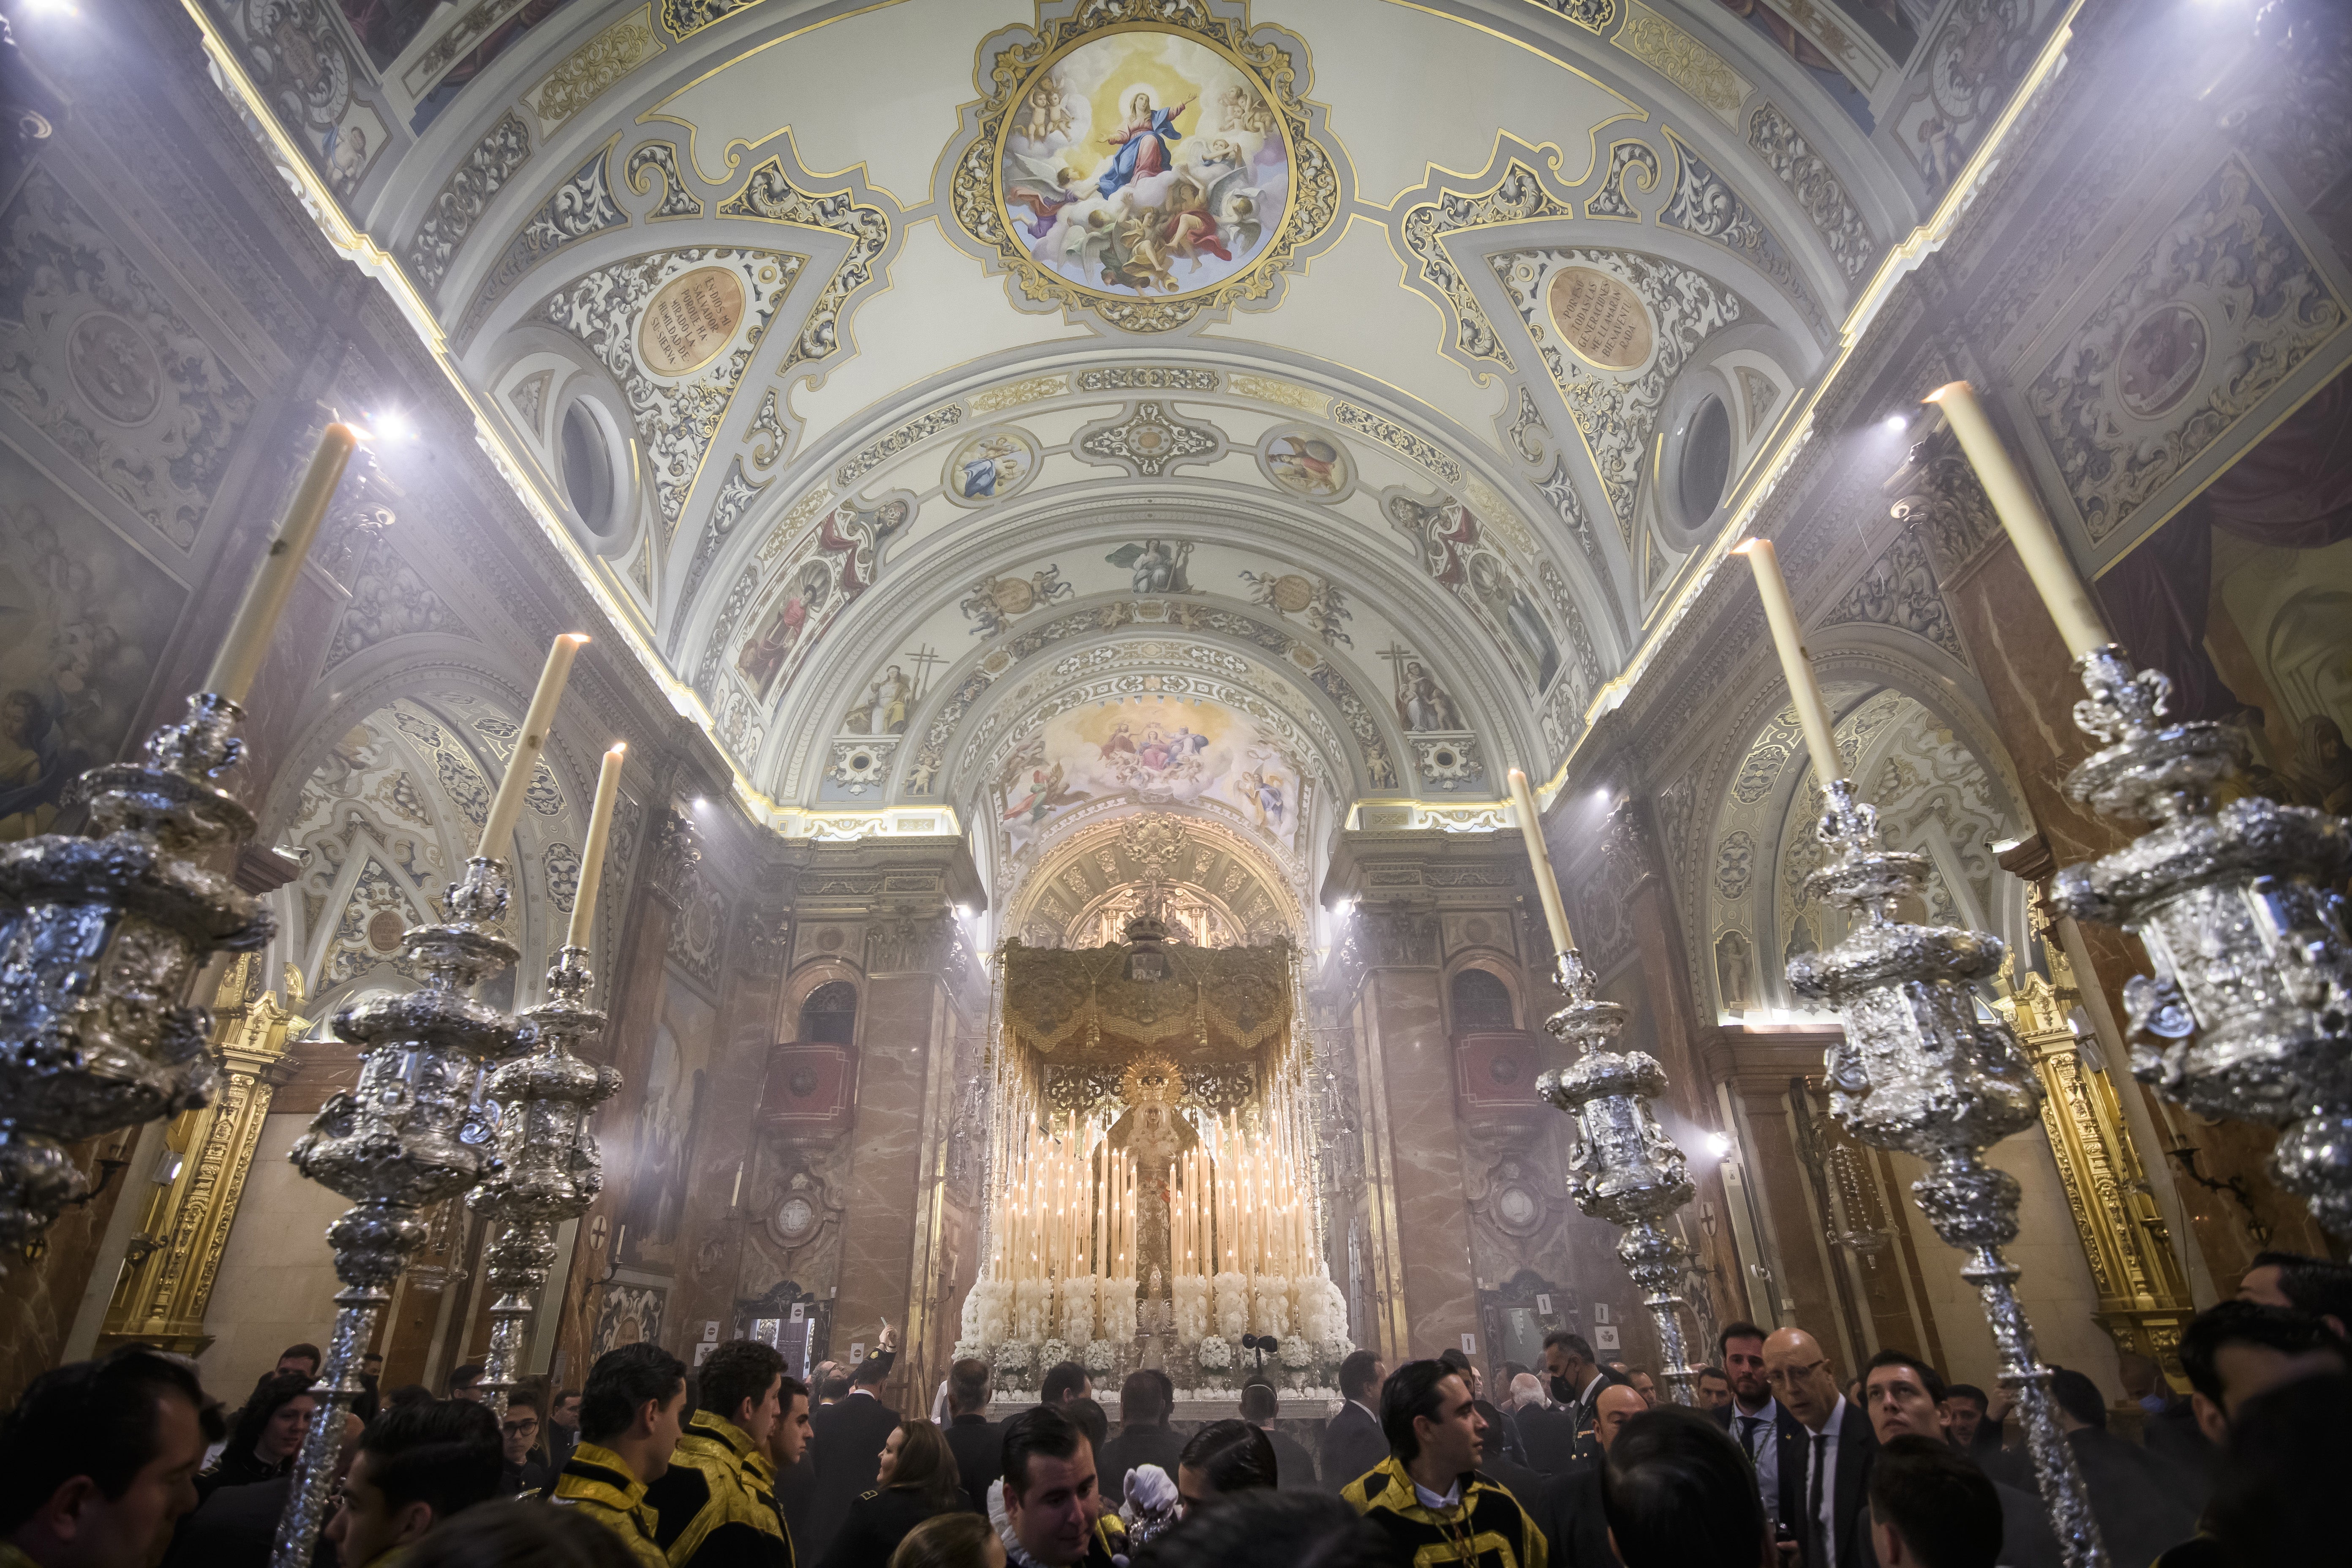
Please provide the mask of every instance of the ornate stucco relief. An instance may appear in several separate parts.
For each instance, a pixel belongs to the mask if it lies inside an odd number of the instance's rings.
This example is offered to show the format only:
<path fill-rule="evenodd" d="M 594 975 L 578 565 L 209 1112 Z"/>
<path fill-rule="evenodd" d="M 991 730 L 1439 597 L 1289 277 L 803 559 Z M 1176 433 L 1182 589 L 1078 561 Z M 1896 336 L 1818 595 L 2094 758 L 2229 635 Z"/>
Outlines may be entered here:
<path fill-rule="evenodd" d="M 0 398 L 174 546 L 191 549 L 256 400 L 146 271 L 110 238 L 47 172 L 34 172 L 0 223 Z"/>
<path fill-rule="evenodd" d="M 2233 156 L 2221 165 L 2050 359 L 2023 394 L 2093 542 L 2116 537 L 2138 510 L 2346 326 L 2346 306 L 2243 163 Z"/>
<path fill-rule="evenodd" d="M 533 153 L 531 134 L 521 118 L 509 110 L 491 127 L 448 177 L 432 203 L 404 254 L 411 271 L 425 292 L 436 290 L 447 273 L 457 253 L 479 221 L 492 198 L 512 180 Z"/>
<path fill-rule="evenodd" d="M 583 342 L 622 384 L 645 449 L 666 536 L 675 533 L 685 502 L 738 384 L 769 321 L 807 261 L 803 255 L 729 247 L 695 247 L 648 253 L 593 272 L 550 296 L 538 313 Z M 648 305 L 659 289 L 688 271 L 708 268 L 724 268 L 740 279 L 744 300 L 742 316 L 727 346 L 694 372 L 675 377 L 657 376 L 641 362 L 638 331 Z"/>
<path fill-rule="evenodd" d="M 1703 274 L 1673 261 L 1635 252 L 1578 247 L 1547 247 L 1496 253 L 1486 258 L 1527 327 L 1585 440 L 1629 551 L 1633 547 L 1634 503 L 1647 447 L 1667 390 L 1690 354 L 1709 333 L 1753 313 L 1741 297 Z M 1545 290 L 1553 273 L 1569 265 L 1598 270 L 1625 285 L 1641 300 L 1654 325 L 1654 347 L 1647 363 L 1623 373 L 1591 366 L 1559 341 L 1549 321 Z"/>

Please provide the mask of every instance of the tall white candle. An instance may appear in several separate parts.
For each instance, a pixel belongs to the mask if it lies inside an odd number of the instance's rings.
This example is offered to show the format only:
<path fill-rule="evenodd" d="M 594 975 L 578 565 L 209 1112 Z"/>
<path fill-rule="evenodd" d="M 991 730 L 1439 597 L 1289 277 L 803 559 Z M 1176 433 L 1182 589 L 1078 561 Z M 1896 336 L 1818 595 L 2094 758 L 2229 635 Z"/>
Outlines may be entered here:
<path fill-rule="evenodd" d="M 349 426 L 329 424 L 230 624 L 226 636 L 205 680 L 204 689 L 242 704 L 265 659 L 274 631 L 359 437 Z"/>
<path fill-rule="evenodd" d="M 2078 658 L 2114 640 L 2089 590 L 2074 565 L 2032 486 L 2016 466 L 1968 382 L 1959 380 L 1937 390 L 1925 400 L 1941 406 L 1965 455 L 1983 486 L 1996 513 L 2071 653 Z"/>
<path fill-rule="evenodd" d="M 591 640 L 586 634 L 568 633 L 555 638 L 518 735 L 516 748 L 494 800 L 476 854 L 480 858 L 505 858 L 509 847 L 508 844 L 535 772 L 578 648 Z"/>
<path fill-rule="evenodd" d="M 1843 765 L 1835 746 L 1831 716 L 1802 639 L 1802 634 L 1770 541 L 1753 537 L 1734 549 L 1749 560 L 1769 630 L 1819 783 L 1825 786 L 1832 780 L 1843 776 Z"/>
<path fill-rule="evenodd" d="M 566 938 L 567 945 L 584 949 L 589 946 L 615 806 L 618 783 L 626 749 L 625 742 L 616 742 L 604 754 L 591 816 L 580 876 Z"/>
<path fill-rule="evenodd" d="M 1555 952 L 1565 952 L 1573 949 L 1573 941 L 1557 878 L 1550 861 L 1534 795 L 1523 770 L 1514 767 L 1508 771 L 1509 786 L 1526 846 L 1529 855 L 1539 898 Z"/>

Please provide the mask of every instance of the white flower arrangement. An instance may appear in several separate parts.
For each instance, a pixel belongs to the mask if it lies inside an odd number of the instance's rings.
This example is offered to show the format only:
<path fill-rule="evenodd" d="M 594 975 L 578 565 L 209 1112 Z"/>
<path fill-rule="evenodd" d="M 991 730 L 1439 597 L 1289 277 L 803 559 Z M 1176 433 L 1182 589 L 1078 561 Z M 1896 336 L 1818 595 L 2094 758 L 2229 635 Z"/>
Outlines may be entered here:
<path fill-rule="evenodd" d="M 1072 1344 L 1083 1347 L 1095 1337 L 1098 1282 L 1093 1275 L 1076 1275 L 1063 1279 L 1060 1287 L 1060 1321 L 1062 1337 Z"/>
<path fill-rule="evenodd" d="M 1316 1341 L 1317 1361 L 1318 1365 L 1335 1371 L 1353 1350 L 1352 1342 L 1343 1334 Z"/>
<path fill-rule="evenodd" d="M 1306 1371 L 1313 1363 L 1312 1348 L 1307 1341 L 1295 1336 L 1281 1340 L 1279 1359 L 1284 1368 L 1295 1371 Z"/>
<path fill-rule="evenodd" d="M 1247 1278 L 1236 1270 L 1218 1273 L 1214 1279 L 1216 1331 L 1230 1339 L 1236 1339 L 1249 1331 L 1249 1289 Z"/>
<path fill-rule="evenodd" d="M 1203 1337 L 1199 1342 L 1196 1353 L 1199 1366 L 1204 1371 L 1228 1371 L 1234 1362 L 1232 1341 L 1217 1336 Z"/>
<path fill-rule="evenodd" d="M 1111 1372 L 1115 1366 L 1117 1347 L 1111 1340 L 1098 1337 L 1087 1344 L 1082 1359 L 1083 1363 L 1093 1376 L 1099 1377 Z"/>
<path fill-rule="evenodd" d="M 1034 1342 L 1046 1337 L 1051 1306 L 1051 1281 L 1040 1279 L 1026 1279 L 1017 1282 L 1014 1300 L 1013 1337 Z"/>
<path fill-rule="evenodd" d="M 971 1359 L 984 1360 L 986 1356 L 986 1346 L 980 1342 L 971 1339 L 961 1339 L 955 1344 L 951 1352 L 951 1360 L 958 1361 Z"/>
<path fill-rule="evenodd" d="M 985 1279 L 975 1283 L 966 1297 L 961 1334 L 964 1339 L 985 1344 L 994 1344 L 1012 1337 L 1013 1283 L 1009 1280 Z"/>
<path fill-rule="evenodd" d="M 1132 1343 L 1137 1332 L 1137 1301 L 1134 1282 L 1119 1279 L 1105 1280 L 1100 1292 L 1101 1337 L 1116 1345 Z"/>
<path fill-rule="evenodd" d="M 1008 1340 L 996 1345 L 993 1364 L 999 1373 L 1017 1374 L 1024 1373 L 1034 1363 L 1034 1345 L 1027 1342 L 1016 1340 Z"/>
<path fill-rule="evenodd" d="M 1036 1364 L 1041 1375 L 1054 1366 L 1074 1359 L 1068 1343 L 1061 1338 L 1045 1340 L 1038 1348 Z"/>
<path fill-rule="evenodd" d="M 1171 1281 L 1176 1338 L 1181 1342 L 1198 1341 L 1209 1332 L 1211 1280 L 1202 1276 L 1178 1276 Z"/>
<path fill-rule="evenodd" d="M 1253 1329 L 1258 1335 L 1286 1339 L 1290 1333 L 1289 1281 L 1283 1277 L 1261 1276 L 1255 1279 L 1252 1303 Z"/>
<path fill-rule="evenodd" d="M 1297 1314 L 1294 1326 L 1300 1337 L 1316 1342 L 1345 1337 L 1347 1331 L 1345 1297 L 1327 1276 L 1302 1277 L 1296 1281 Z"/>

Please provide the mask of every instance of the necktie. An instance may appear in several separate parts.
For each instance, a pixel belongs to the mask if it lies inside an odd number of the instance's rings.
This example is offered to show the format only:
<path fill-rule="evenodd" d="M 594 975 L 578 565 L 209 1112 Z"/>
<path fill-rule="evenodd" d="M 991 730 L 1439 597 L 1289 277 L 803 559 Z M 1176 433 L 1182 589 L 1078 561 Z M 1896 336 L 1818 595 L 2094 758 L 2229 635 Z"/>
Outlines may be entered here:
<path fill-rule="evenodd" d="M 1821 1433 L 1814 1436 L 1814 1448 L 1808 1504 L 1808 1554 L 1811 1568 L 1832 1568 L 1827 1551 L 1827 1533 L 1822 1520 L 1824 1473 L 1826 1469 L 1829 1433 Z"/>
<path fill-rule="evenodd" d="M 1761 1418 L 1742 1415 L 1737 1417 L 1741 1426 L 1741 1444 L 1753 1467 L 1757 1461 L 1755 1435 L 1757 1429 L 1761 1424 Z"/>

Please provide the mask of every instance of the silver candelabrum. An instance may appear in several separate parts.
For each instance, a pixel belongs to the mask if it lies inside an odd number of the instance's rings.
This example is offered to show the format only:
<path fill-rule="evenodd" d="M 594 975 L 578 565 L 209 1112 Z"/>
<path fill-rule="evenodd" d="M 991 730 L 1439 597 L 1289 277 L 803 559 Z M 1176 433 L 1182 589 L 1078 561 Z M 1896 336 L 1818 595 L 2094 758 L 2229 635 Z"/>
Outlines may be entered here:
<path fill-rule="evenodd" d="M 340 1037 L 363 1047 L 359 1082 L 328 1100 L 290 1154 L 304 1174 L 354 1202 L 327 1231 L 342 1289 L 326 1362 L 314 1392 L 320 1395 L 277 1535 L 272 1568 L 309 1568 L 343 1439 L 346 1415 L 362 1391 L 358 1368 L 403 1267 L 428 1235 L 424 1211 L 470 1188 L 499 1168 L 478 1091 L 485 1059 L 518 1054 L 527 1034 L 514 1018 L 468 994 L 480 980 L 513 964 L 519 952 L 501 930 L 509 897 L 507 865 L 502 859 L 474 857 L 446 899 L 446 920 L 407 931 L 403 952 L 426 974 L 421 988 L 404 994 L 374 998 L 338 1011 L 332 1023 Z"/>
<path fill-rule="evenodd" d="M 1545 1022 L 1549 1033 L 1578 1048 L 1578 1060 L 1539 1077 L 1538 1091 L 1578 1123 L 1568 1173 L 1568 1188 L 1582 1213 L 1621 1226 L 1625 1231 L 1617 1249 L 1653 1317 L 1671 1398 L 1679 1405 L 1694 1405 L 1697 1369 L 1688 1364 L 1681 1319 L 1685 1256 L 1662 1223 L 1696 1195 L 1685 1158 L 1656 1120 L 1650 1103 L 1667 1088 L 1663 1066 L 1646 1052 L 1616 1050 L 1616 1037 L 1626 1020 L 1622 1005 L 1595 998 L 1593 975 L 1576 950 L 1558 953 L 1555 980 L 1569 1002 Z"/>
<path fill-rule="evenodd" d="M 142 762 L 105 765 L 80 775 L 90 819 L 83 836 L 44 835 L 0 847 L 0 1261 L 33 1251 L 62 1208 L 92 1194 L 67 1145 L 209 1104 L 220 1080 L 207 1048 L 208 1009 L 186 1005 L 195 979 L 215 952 L 257 950 L 275 936 L 275 921 L 256 899 L 197 861 L 249 837 L 255 818 L 215 781 L 238 760 L 244 745 L 233 731 L 243 710 L 223 696 L 197 693 L 182 722 L 161 726 L 146 742 Z"/>
<path fill-rule="evenodd" d="M 2019 1273 L 2000 1250 L 2018 1236 L 2019 1184 L 1982 1158 L 1990 1145 L 2039 1123 L 2042 1089 L 2028 1055 L 2005 1022 L 1980 1006 L 1971 984 L 1997 973 L 2005 948 L 1996 936 L 1956 928 L 1911 924 L 1897 918 L 1901 905 L 1920 896 L 1929 873 L 1926 856 L 1884 848 L 1874 807 L 1857 801 L 1850 780 L 1831 780 L 1819 835 L 1834 856 L 1807 879 L 1807 893 L 1853 913 L 1853 931 L 1832 948 L 1790 960 L 1787 973 L 1792 991 L 1836 1008 L 1844 1037 L 1828 1054 L 1825 1071 L 1834 1116 L 1863 1142 L 1915 1155 L 1929 1168 L 1911 1190 L 1938 1237 L 1969 1256 L 1960 1273 L 1979 1289 L 2000 1359 L 1999 1382 L 2015 1394 L 2051 1521 L 2071 1568 L 2102 1568 L 2107 1560 L 2079 1469 L 2053 1414 L 2049 1369 L 2039 1361 L 2032 1328 L 2012 1288 Z"/>
<path fill-rule="evenodd" d="M 557 1227 L 584 1213 L 603 1187 L 598 1143 L 586 1126 L 592 1110 L 621 1087 L 617 1070 L 584 1061 L 574 1050 L 600 1039 L 608 1018 L 585 1002 L 595 983 L 584 947 L 562 947 L 545 979 L 549 999 L 519 1016 L 528 1030 L 523 1053 L 501 1063 L 489 1075 L 485 1097 L 497 1108 L 497 1168 L 467 1195 L 467 1206 L 494 1224 L 485 1256 L 485 1274 L 491 1291 L 490 1333 L 481 1385 L 493 1410 L 503 1418 L 522 1352 L 526 1330 L 557 1256 Z"/>
<path fill-rule="evenodd" d="M 2216 807 L 2215 791 L 2245 760 L 2242 738 L 2220 723 L 2166 720 L 2170 681 L 2158 670 L 2135 670 L 2122 647 L 2106 644 L 2075 661 L 2089 697 L 2074 708 L 2076 723 L 2105 744 L 2064 780 L 2067 795 L 2116 820 L 2149 826 L 2126 847 L 2057 874 L 2051 903 L 2063 915 L 2119 925 L 2141 939 L 2155 972 L 2124 987 L 2133 1074 L 2201 1115 L 2257 1120 L 2283 1129 L 2272 1159 L 2280 1184 L 2305 1197 L 2319 1224 L 2337 1235 L 2352 1235 L 2352 948 L 2340 887 L 2352 865 L 2352 823 L 2324 812 L 2247 794 Z"/>

